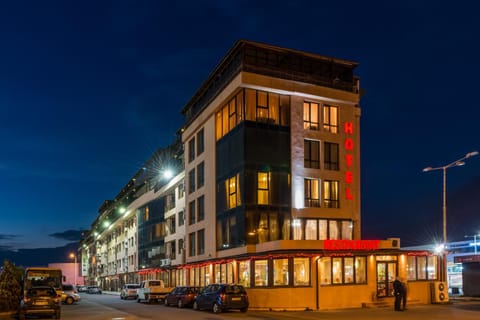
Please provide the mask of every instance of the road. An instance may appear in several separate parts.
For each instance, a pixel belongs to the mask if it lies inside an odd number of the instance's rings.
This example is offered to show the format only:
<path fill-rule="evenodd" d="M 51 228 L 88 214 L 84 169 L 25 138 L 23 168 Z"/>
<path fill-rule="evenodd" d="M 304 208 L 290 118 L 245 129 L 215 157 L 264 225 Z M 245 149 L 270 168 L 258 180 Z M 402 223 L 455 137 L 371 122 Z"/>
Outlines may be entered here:
<path fill-rule="evenodd" d="M 429 305 L 411 306 L 404 312 L 396 312 L 389 308 L 356 309 L 346 310 L 318 311 L 286 312 L 274 312 L 250 310 L 246 313 L 234 311 L 218 314 L 214 314 L 209 311 L 195 311 L 191 309 L 179 309 L 175 307 L 166 307 L 161 304 L 150 304 L 138 303 L 134 300 L 121 300 L 118 296 L 105 294 L 101 295 L 90 295 L 82 293 L 82 300 L 78 304 L 62 306 L 62 319 L 69 320 L 135 320 L 144 319 L 207 320 L 234 319 L 257 320 L 321 320 L 334 319 L 338 320 L 389 319 L 422 320 L 434 319 L 438 320 L 449 319 L 476 320 L 480 319 L 480 300 L 463 300 L 443 305 Z"/>

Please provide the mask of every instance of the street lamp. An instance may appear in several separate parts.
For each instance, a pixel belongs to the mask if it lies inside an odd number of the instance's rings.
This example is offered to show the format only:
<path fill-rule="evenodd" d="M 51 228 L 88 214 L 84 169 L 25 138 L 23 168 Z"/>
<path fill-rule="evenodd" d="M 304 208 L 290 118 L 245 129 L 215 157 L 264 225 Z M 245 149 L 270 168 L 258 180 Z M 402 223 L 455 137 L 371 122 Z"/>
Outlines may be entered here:
<path fill-rule="evenodd" d="M 76 285 L 77 281 L 76 282 L 76 278 L 77 268 L 76 270 L 77 259 L 76 254 L 72 253 L 70 253 L 69 257 L 74 259 L 74 285 Z"/>
<path fill-rule="evenodd" d="M 443 204 L 442 208 L 443 214 L 443 243 L 445 247 L 447 243 L 447 222 L 446 191 L 446 173 L 447 169 L 458 166 L 462 166 L 465 165 L 464 160 L 477 155 L 480 153 L 477 151 L 473 151 L 468 153 L 463 157 L 448 164 L 443 166 L 437 167 L 427 167 L 423 169 L 423 172 L 435 171 L 436 170 L 443 170 Z M 442 280 L 446 282 L 446 274 L 447 270 L 446 269 L 447 265 L 446 260 L 446 253 L 444 252 L 443 256 L 444 259 L 442 276 Z"/>

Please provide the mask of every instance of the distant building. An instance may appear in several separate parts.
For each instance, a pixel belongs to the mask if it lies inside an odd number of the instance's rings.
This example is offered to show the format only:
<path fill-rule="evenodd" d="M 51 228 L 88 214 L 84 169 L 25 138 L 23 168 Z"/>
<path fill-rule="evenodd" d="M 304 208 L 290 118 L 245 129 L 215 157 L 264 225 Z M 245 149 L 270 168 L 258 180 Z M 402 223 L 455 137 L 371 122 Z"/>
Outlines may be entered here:
<path fill-rule="evenodd" d="M 81 264 L 77 262 L 77 263 L 72 262 L 70 263 L 52 263 L 48 264 L 49 269 L 50 268 L 57 268 L 62 270 L 62 274 L 64 278 L 63 284 L 64 283 L 65 283 L 77 285 L 84 285 L 85 283 L 84 278 L 81 274 L 80 272 L 80 268 Z"/>

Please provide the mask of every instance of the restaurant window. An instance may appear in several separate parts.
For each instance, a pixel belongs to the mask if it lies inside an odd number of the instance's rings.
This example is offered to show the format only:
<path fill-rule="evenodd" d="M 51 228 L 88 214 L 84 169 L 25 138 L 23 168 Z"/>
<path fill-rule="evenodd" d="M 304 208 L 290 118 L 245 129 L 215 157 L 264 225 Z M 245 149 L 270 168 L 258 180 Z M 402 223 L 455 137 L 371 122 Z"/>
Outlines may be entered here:
<path fill-rule="evenodd" d="M 320 181 L 319 179 L 315 179 L 305 178 L 304 181 L 305 206 L 306 207 L 320 207 Z"/>
<path fill-rule="evenodd" d="M 195 158 L 195 138 L 193 138 L 189 141 L 188 146 L 188 162 L 190 162 L 194 160 Z"/>
<path fill-rule="evenodd" d="M 268 260 L 255 260 L 254 263 L 255 286 L 260 287 L 268 286 Z"/>
<path fill-rule="evenodd" d="M 306 286 L 310 285 L 310 259 L 308 258 L 294 258 L 293 261 L 293 276 L 294 286 Z"/>
<path fill-rule="evenodd" d="M 323 108 L 323 126 L 324 130 L 325 130 L 332 133 L 338 133 L 338 107 L 334 106 L 324 105 Z"/>
<path fill-rule="evenodd" d="M 203 153 L 204 151 L 204 129 L 202 128 L 197 134 L 197 156 Z"/>
<path fill-rule="evenodd" d="M 304 111 L 303 115 L 304 125 L 304 129 L 313 130 L 319 130 L 319 105 L 318 103 L 308 102 L 304 102 Z"/>
<path fill-rule="evenodd" d="M 288 286 L 289 284 L 289 266 L 288 259 L 273 259 L 273 282 L 274 286 Z"/>
<path fill-rule="evenodd" d="M 367 283 L 366 275 L 367 265 L 366 261 L 366 257 L 355 257 L 355 266 L 354 264 L 355 272 L 355 283 L 360 284 Z"/>
<path fill-rule="evenodd" d="M 424 280 L 437 280 L 437 260 L 436 256 L 407 256 L 407 278 L 409 281 Z"/>
<path fill-rule="evenodd" d="M 323 185 L 323 206 L 327 208 L 339 208 L 339 181 L 329 180 L 324 180 Z"/>
<path fill-rule="evenodd" d="M 319 276 L 321 285 L 342 284 L 366 284 L 366 274 L 367 270 L 366 261 L 366 257 L 322 257 L 319 261 Z"/>
<path fill-rule="evenodd" d="M 345 257 L 344 260 L 344 283 L 348 284 L 354 282 L 354 258 L 352 257 Z"/>
<path fill-rule="evenodd" d="M 320 141 L 315 140 L 311 140 L 305 139 L 304 142 L 304 167 L 306 168 L 310 168 L 319 169 L 320 167 Z"/>
<path fill-rule="evenodd" d="M 270 178 L 270 173 L 268 172 L 258 172 L 257 175 L 257 203 L 260 205 L 268 205 L 269 203 Z"/>
<path fill-rule="evenodd" d="M 336 143 L 324 142 L 324 166 L 325 170 L 333 170 L 338 171 L 339 169 L 339 144 Z"/>
<path fill-rule="evenodd" d="M 240 261 L 239 264 L 239 273 L 238 277 L 239 281 L 239 284 L 244 286 L 245 287 L 250 287 L 250 261 L 248 260 L 244 261 Z"/>

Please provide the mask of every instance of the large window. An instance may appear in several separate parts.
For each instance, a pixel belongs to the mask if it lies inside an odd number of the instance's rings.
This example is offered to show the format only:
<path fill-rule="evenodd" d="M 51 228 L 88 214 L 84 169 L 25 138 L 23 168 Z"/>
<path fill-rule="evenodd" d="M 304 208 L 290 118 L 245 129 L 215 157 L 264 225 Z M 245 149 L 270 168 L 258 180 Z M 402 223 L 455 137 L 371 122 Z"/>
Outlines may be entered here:
<path fill-rule="evenodd" d="M 285 95 L 281 95 L 269 92 L 250 89 L 242 89 L 231 99 L 216 113 L 215 120 L 215 130 L 216 140 L 219 140 L 234 128 L 241 122 L 245 120 L 284 126 L 289 126 L 290 97 Z"/>
<path fill-rule="evenodd" d="M 195 201 L 194 199 L 193 201 L 189 202 L 189 206 L 188 219 L 189 225 L 191 225 L 195 223 L 196 221 Z"/>
<path fill-rule="evenodd" d="M 367 270 L 366 261 L 366 257 L 362 256 L 357 256 L 355 257 L 322 257 L 319 261 L 319 276 L 321 285 L 342 284 L 366 284 L 366 274 Z"/>
<path fill-rule="evenodd" d="M 332 239 L 353 240 L 353 229 L 351 220 L 327 219 L 312 219 L 295 219 L 292 224 L 294 237 L 293 240 L 321 240 Z"/>
<path fill-rule="evenodd" d="M 318 103 L 308 102 L 304 102 L 304 111 L 303 115 L 304 123 L 304 129 L 315 130 L 319 130 L 319 123 L 320 121 L 319 116 L 320 114 L 319 109 L 320 105 Z"/>
<path fill-rule="evenodd" d="M 197 251 L 199 255 L 203 255 L 205 252 L 205 231 L 206 230 L 202 229 L 197 232 Z"/>
<path fill-rule="evenodd" d="M 437 256 L 407 256 L 407 277 L 409 281 L 424 280 L 437 280 Z"/>
<path fill-rule="evenodd" d="M 189 256 L 195 256 L 196 254 L 196 242 L 195 240 L 196 236 L 195 232 L 188 234 L 189 244 L 188 242 L 189 248 Z"/>
<path fill-rule="evenodd" d="M 204 220 L 205 216 L 205 196 L 203 195 L 197 199 L 197 220 L 200 221 Z"/>
<path fill-rule="evenodd" d="M 241 204 L 240 187 L 240 178 L 238 173 L 237 175 L 236 175 L 225 180 L 225 184 L 226 196 L 228 210 L 236 207 L 240 205 Z"/>
<path fill-rule="evenodd" d="M 188 162 L 190 162 L 194 160 L 195 158 L 195 138 L 193 138 L 189 141 L 188 146 Z"/>
<path fill-rule="evenodd" d="M 324 168 L 327 170 L 339 170 L 339 144 L 335 143 L 324 142 Z"/>
<path fill-rule="evenodd" d="M 312 140 L 304 140 L 304 167 L 307 168 L 312 168 L 319 169 L 320 167 L 320 141 Z"/>
<path fill-rule="evenodd" d="M 197 167 L 197 188 L 200 188 L 204 186 L 205 175 L 204 172 L 204 162 L 201 162 Z"/>
<path fill-rule="evenodd" d="M 324 105 L 323 108 L 323 129 L 332 133 L 338 133 L 338 107 L 334 106 Z"/>
<path fill-rule="evenodd" d="M 270 179 L 270 173 L 268 172 L 258 172 L 257 175 L 257 203 L 260 205 L 265 205 L 269 204 Z"/>
<path fill-rule="evenodd" d="M 193 193 L 196 189 L 195 183 L 196 179 L 195 174 L 195 169 L 193 169 L 189 171 L 188 179 L 189 189 L 189 193 Z"/>
<path fill-rule="evenodd" d="M 203 153 L 204 151 L 204 129 L 202 128 L 197 134 L 197 156 Z"/>
<path fill-rule="evenodd" d="M 339 208 L 339 181 L 329 180 L 324 180 L 323 185 L 323 206 L 327 208 Z"/>
<path fill-rule="evenodd" d="M 305 196 L 305 207 L 320 207 L 320 180 L 318 179 L 311 179 L 305 178 L 304 181 L 305 187 L 304 185 L 305 192 L 304 190 Z"/>

